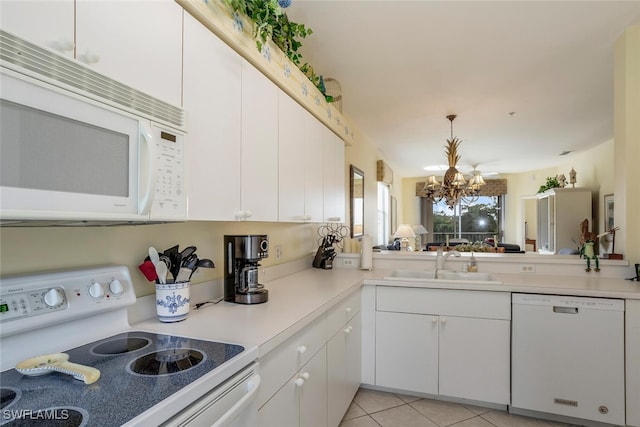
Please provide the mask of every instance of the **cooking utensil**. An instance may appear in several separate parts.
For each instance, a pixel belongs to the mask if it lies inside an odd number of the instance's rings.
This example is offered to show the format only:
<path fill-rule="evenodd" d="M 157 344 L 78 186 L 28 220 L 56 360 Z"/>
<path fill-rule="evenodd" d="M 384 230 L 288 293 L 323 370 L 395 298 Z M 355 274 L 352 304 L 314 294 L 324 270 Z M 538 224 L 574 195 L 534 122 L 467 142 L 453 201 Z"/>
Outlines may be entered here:
<path fill-rule="evenodd" d="M 154 266 L 157 265 L 160 260 L 159 254 L 155 248 L 153 247 L 149 247 L 149 257 Z"/>
<path fill-rule="evenodd" d="M 179 271 L 180 265 L 180 260 L 179 245 L 176 245 L 166 250 L 165 249 L 164 254 L 170 259 L 169 270 L 175 277 Z"/>
<path fill-rule="evenodd" d="M 161 254 L 159 255 L 161 263 L 162 262 L 165 263 L 169 271 L 171 269 L 172 265 L 171 261 L 169 257 L 163 254 Z"/>
<path fill-rule="evenodd" d="M 187 268 L 192 270 L 195 269 L 198 261 L 198 258 L 196 254 L 194 254 L 196 253 L 192 254 L 182 261 L 182 266 L 183 268 Z"/>
<path fill-rule="evenodd" d="M 197 249 L 195 246 L 189 246 L 179 253 L 182 259 L 183 260 L 188 257 L 195 253 Z"/>
<path fill-rule="evenodd" d="M 164 284 L 166 283 L 168 269 L 167 265 L 163 262 L 159 262 L 155 267 L 156 268 L 156 272 L 158 279 L 159 283 Z"/>
<path fill-rule="evenodd" d="M 197 261 L 196 268 L 215 268 L 215 266 L 212 260 L 208 259 L 201 259 Z"/>
<path fill-rule="evenodd" d="M 17 364 L 15 369 L 23 375 L 32 376 L 38 376 L 47 374 L 53 371 L 55 371 L 70 375 L 77 379 L 85 382 L 85 384 L 91 384 L 97 381 L 100 377 L 100 371 L 95 368 L 70 362 L 68 361 L 69 355 L 65 353 L 53 353 L 55 354 L 44 355 L 28 359 Z"/>
<path fill-rule="evenodd" d="M 158 278 L 156 270 L 156 268 L 152 262 L 150 261 L 145 261 L 140 265 L 138 267 L 148 281 L 154 281 Z"/>
<path fill-rule="evenodd" d="M 176 284 L 177 283 L 188 282 L 193 272 L 193 270 L 189 268 L 185 267 L 181 267 L 179 272 L 175 279 Z"/>

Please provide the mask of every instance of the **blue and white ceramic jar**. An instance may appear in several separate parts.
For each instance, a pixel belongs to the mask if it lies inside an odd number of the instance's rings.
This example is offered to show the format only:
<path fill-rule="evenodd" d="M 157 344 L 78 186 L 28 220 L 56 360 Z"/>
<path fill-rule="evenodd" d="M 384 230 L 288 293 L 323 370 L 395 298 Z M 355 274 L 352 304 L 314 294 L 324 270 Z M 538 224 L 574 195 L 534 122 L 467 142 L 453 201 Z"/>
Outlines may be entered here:
<path fill-rule="evenodd" d="M 180 282 L 182 283 L 164 284 L 156 283 L 156 307 L 159 320 L 163 322 L 177 322 L 186 319 L 189 312 L 190 304 L 190 282 Z"/>

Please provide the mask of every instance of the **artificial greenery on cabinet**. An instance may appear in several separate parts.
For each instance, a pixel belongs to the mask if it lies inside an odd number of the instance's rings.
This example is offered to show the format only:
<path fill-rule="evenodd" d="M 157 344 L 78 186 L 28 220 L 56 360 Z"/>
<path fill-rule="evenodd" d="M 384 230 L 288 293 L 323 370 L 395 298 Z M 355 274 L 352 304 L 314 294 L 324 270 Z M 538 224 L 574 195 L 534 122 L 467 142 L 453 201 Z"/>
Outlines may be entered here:
<path fill-rule="evenodd" d="M 299 41 L 314 33 L 311 29 L 300 23 L 290 21 L 287 15 L 282 9 L 287 7 L 291 4 L 291 0 L 224 0 L 232 9 L 236 13 L 240 13 L 248 18 L 253 24 L 253 36 L 256 42 L 257 49 L 261 52 L 265 43 L 270 40 L 289 58 L 321 92 L 328 102 L 333 102 L 332 97 L 327 95 L 322 76 L 318 76 L 312 66 L 307 63 L 302 64 L 302 55 L 299 50 L 303 44 Z"/>

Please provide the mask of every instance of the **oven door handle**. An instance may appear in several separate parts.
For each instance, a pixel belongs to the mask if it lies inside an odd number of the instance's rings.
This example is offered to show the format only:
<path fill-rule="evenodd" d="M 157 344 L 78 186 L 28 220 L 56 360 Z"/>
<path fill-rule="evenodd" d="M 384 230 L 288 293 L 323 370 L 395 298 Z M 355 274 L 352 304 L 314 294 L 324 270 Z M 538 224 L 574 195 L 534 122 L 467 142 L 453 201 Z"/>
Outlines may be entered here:
<path fill-rule="evenodd" d="M 248 383 L 248 393 L 246 394 L 237 402 L 221 417 L 211 426 L 213 427 L 224 427 L 231 426 L 234 420 L 255 400 L 261 381 L 260 375 L 255 375 Z"/>

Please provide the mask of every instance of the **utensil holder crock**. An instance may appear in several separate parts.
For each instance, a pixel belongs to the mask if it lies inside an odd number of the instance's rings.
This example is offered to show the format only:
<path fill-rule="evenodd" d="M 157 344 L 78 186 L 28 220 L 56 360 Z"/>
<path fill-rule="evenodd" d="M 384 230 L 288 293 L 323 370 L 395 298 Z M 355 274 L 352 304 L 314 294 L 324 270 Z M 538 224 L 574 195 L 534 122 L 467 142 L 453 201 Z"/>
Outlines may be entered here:
<path fill-rule="evenodd" d="M 184 320 L 188 315 L 190 307 L 190 281 L 170 284 L 156 284 L 156 306 L 158 318 L 162 322 L 176 322 Z"/>

